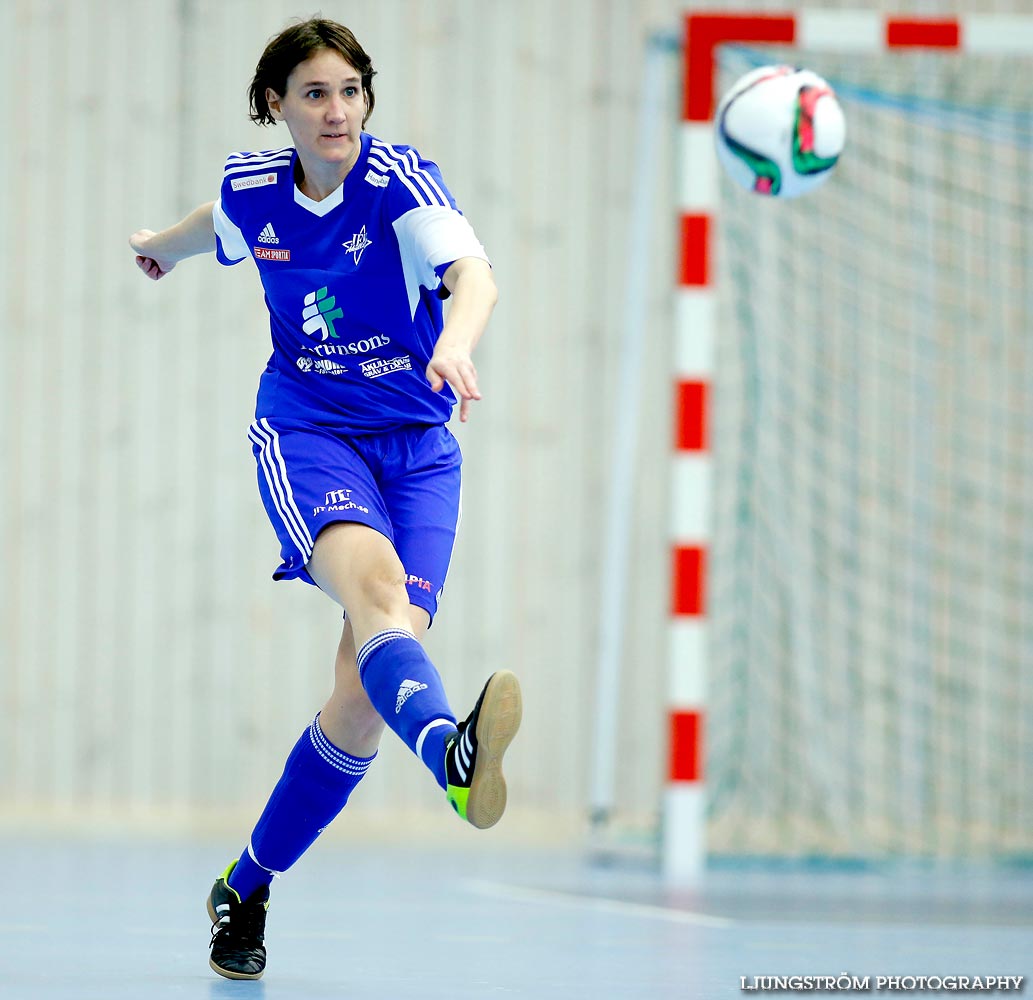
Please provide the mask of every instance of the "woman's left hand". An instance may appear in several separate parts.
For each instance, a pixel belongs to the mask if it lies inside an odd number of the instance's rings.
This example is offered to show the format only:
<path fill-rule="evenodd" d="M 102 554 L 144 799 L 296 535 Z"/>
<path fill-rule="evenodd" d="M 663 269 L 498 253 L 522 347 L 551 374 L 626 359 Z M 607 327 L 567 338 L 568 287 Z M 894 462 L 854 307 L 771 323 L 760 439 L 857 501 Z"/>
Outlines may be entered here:
<path fill-rule="evenodd" d="M 426 376 L 433 391 L 440 392 L 447 382 L 461 400 L 460 411 L 460 421 L 465 422 L 468 418 L 469 407 L 471 402 L 482 398 L 477 385 L 477 374 L 469 351 L 443 344 L 439 342 L 426 370 Z"/>

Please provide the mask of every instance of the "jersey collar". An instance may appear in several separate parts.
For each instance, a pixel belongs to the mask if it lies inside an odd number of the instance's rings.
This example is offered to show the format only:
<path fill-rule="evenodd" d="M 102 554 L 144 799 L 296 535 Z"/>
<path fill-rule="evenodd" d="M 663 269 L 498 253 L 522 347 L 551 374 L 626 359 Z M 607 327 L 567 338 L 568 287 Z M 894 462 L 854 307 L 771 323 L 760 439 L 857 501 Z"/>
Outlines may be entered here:
<path fill-rule="evenodd" d="M 323 217 L 343 203 L 345 191 L 351 184 L 353 178 L 361 174 L 360 168 L 364 167 L 367 158 L 370 142 L 370 133 L 363 132 L 360 137 L 360 152 L 355 163 L 340 185 L 325 198 L 320 201 L 313 200 L 303 193 L 293 181 L 295 167 L 297 159 L 297 151 L 294 150 L 291 162 L 289 175 L 292 179 L 292 186 L 295 203 L 306 210 L 319 217 Z"/>

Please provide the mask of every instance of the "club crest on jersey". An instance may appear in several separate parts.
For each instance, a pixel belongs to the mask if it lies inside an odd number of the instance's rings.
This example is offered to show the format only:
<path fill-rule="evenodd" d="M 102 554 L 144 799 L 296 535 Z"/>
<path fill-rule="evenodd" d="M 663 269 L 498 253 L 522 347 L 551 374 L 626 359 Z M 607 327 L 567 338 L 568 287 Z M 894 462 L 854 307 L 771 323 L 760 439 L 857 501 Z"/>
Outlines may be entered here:
<path fill-rule="evenodd" d="M 365 224 L 358 233 L 354 234 L 350 240 L 342 244 L 346 252 L 353 254 L 355 264 L 358 265 L 362 254 L 365 249 L 373 244 L 368 238 Z"/>

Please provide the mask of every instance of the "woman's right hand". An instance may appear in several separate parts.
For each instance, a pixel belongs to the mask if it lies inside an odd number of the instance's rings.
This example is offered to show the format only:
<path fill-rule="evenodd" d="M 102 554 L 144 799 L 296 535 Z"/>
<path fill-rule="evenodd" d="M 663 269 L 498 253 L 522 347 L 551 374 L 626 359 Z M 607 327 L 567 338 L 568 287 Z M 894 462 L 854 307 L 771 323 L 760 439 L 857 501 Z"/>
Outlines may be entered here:
<path fill-rule="evenodd" d="M 144 229 L 136 232 L 129 238 L 129 244 L 136 253 L 136 264 L 146 276 L 154 280 L 159 280 L 172 270 L 176 263 L 173 259 L 165 258 L 149 249 L 149 245 L 156 234 L 152 231 Z"/>

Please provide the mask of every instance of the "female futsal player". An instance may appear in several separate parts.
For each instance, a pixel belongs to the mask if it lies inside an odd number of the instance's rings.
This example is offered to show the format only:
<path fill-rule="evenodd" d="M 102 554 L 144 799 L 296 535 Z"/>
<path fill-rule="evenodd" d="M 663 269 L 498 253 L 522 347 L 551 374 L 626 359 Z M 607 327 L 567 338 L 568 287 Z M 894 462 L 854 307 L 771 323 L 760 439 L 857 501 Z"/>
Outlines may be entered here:
<path fill-rule="evenodd" d="M 501 760 L 521 721 L 521 695 L 515 675 L 503 670 L 490 676 L 469 718 L 457 725 L 438 673 L 419 642 L 437 610 L 459 517 L 461 455 L 446 425 L 458 394 L 461 421 L 481 396 L 471 355 L 498 297 L 485 252 L 453 200 L 437 167 L 408 146 L 385 143 L 363 130 L 374 106 L 372 62 L 350 30 L 330 20 L 312 19 L 289 27 L 267 44 L 250 86 L 251 118 L 258 124 L 286 123 L 293 147 L 229 155 L 219 196 L 162 233 L 141 229 L 129 239 L 142 272 L 157 281 L 187 257 L 213 250 L 226 266 L 254 258 L 269 309 L 273 351 L 259 384 L 255 420 L 249 429 L 262 499 L 280 541 L 282 561 L 273 576 L 311 582 L 345 609 L 345 623 L 336 658 L 334 692 L 297 742 L 244 851 L 215 882 L 207 903 L 213 926 L 210 965 L 231 979 L 258 979 L 265 969 L 264 925 L 272 877 L 290 868 L 343 807 L 375 757 L 385 722 L 428 767 L 459 816 L 482 829 L 497 823 L 507 803 Z M 442 300 L 452 296 L 446 320 Z"/>

